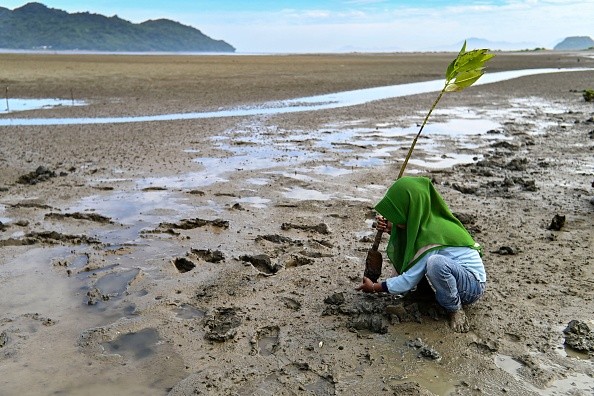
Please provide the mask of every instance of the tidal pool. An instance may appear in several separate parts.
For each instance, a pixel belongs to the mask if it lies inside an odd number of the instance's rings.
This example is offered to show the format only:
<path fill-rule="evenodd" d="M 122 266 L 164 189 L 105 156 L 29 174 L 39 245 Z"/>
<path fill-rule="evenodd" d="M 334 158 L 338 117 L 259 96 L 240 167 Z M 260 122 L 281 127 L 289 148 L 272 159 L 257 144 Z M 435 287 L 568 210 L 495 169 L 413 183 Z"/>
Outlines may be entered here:
<path fill-rule="evenodd" d="M 17 98 L 9 98 L 4 100 L 0 106 L 0 114 L 6 114 L 30 110 L 47 109 L 64 106 L 81 106 L 86 105 L 86 102 L 61 99 L 43 98 L 45 99 Z"/>
<path fill-rule="evenodd" d="M 31 126 L 102 124 L 165 121 L 262 115 L 271 115 L 330 109 L 359 105 L 373 101 L 439 91 L 443 88 L 444 80 L 429 81 L 363 89 L 306 97 L 274 102 L 267 102 L 257 106 L 247 106 L 213 111 L 165 114 L 145 116 L 82 118 L 10 118 L 0 119 L 0 126 L 20 126 L 27 125 Z M 587 68 L 561 69 L 549 68 L 517 70 L 485 74 L 475 85 L 479 85 L 493 83 L 531 75 L 594 70 Z"/>

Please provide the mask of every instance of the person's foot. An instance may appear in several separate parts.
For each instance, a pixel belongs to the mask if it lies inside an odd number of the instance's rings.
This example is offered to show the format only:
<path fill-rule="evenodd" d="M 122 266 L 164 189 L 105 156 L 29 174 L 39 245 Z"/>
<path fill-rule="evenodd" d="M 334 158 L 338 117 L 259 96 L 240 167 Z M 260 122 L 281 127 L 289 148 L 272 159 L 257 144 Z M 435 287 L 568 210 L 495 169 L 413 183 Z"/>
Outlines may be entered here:
<path fill-rule="evenodd" d="M 470 326 L 464 311 L 462 309 L 449 313 L 450 323 L 450 327 L 456 332 L 460 333 L 464 333 L 469 332 Z"/>

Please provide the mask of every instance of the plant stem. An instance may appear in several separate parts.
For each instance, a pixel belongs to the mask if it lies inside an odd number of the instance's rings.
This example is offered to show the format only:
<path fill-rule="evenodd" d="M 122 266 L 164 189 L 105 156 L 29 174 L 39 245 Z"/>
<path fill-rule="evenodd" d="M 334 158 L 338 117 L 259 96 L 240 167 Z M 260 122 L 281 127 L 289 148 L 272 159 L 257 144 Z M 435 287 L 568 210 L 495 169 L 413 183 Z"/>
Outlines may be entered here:
<path fill-rule="evenodd" d="M 411 156 L 418 139 L 426 124 L 428 119 L 432 112 L 436 107 L 439 101 L 445 92 L 446 84 L 433 104 L 431 108 L 425 118 L 422 124 L 420 129 L 414 139 L 409 149 L 406 157 L 398 175 L 398 179 L 402 177 L 405 169 Z"/>

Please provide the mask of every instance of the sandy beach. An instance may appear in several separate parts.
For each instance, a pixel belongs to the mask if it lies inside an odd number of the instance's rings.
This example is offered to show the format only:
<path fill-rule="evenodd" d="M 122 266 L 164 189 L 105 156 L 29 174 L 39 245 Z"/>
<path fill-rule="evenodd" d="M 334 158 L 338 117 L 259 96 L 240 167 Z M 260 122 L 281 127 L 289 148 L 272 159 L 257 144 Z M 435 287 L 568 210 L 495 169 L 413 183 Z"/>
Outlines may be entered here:
<path fill-rule="evenodd" d="M 594 88 L 594 52 L 542 52 L 496 53 L 485 74 L 546 68 L 552 71 L 482 84 L 442 98 L 416 148 L 406 174 L 429 177 L 459 219 L 483 247 L 488 279 L 485 297 L 466 309 L 472 330 L 454 334 L 430 292 L 422 288 L 406 297 L 355 292 L 362 276 L 365 257 L 375 235 L 373 206 L 396 178 L 413 137 L 438 92 L 432 91 L 358 101 L 357 105 L 299 108 L 304 100 L 284 101 L 356 90 L 442 80 L 454 53 L 249 56 L 158 56 L 46 54 L 0 54 L 0 140 L 0 395 L 594 395 L 594 103 L 585 101 L 581 91 Z M 60 106 L 10 111 L 18 99 L 62 99 Z M 392 274 L 385 253 L 382 279 Z M 356 91 L 359 100 L 371 91 Z"/>

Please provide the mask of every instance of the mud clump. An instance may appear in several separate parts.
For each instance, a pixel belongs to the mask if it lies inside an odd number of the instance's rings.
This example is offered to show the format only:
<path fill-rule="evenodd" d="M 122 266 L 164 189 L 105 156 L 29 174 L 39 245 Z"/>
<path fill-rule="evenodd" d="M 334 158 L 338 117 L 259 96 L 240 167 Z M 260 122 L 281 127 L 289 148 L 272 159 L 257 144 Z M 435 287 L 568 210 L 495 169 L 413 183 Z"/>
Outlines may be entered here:
<path fill-rule="evenodd" d="M 497 254 L 502 255 L 515 255 L 519 252 L 518 251 L 516 248 L 509 246 L 502 246 L 497 250 L 491 252 Z"/>
<path fill-rule="evenodd" d="M 464 194 L 477 194 L 478 190 L 478 187 L 474 186 L 469 186 L 463 185 L 456 183 L 452 183 L 452 188 Z"/>
<path fill-rule="evenodd" d="M 105 302 L 110 300 L 110 298 L 108 295 L 102 294 L 100 290 L 96 288 L 93 289 L 87 292 L 87 305 L 91 306 L 96 305 L 100 302 Z"/>
<path fill-rule="evenodd" d="M 435 394 L 422 388 L 418 383 L 414 382 L 404 382 L 406 383 L 391 385 L 390 387 L 394 395 L 399 395 L 420 396 L 435 396 Z"/>
<path fill-rule="evenodd" d="M 227 229 L 229 226 L 229 222 L 225 220 L 220 219 L 208 220 L 197 218 L 193 219 L 185 219 L 177 223 L 160 223 L 158 227 L 159 230 L 180 229 L 184 230 L 188 230 L 203 227 L 207 225 L 211 225 L 215 227 Z"/>
<path fill-rule="evenodd" d="M 562 227 L 563 227 L 565 223 L 566 217 L 565 215 L 560 215 L 556 214 L 551 221 L 547 229 L 549 230 L 560 231 Z"/>
<path fill-rule="evenodd" d="M 225 256 L 221 251 L 217 250 L 213 251 L 209 249 L 191 249 L 191 253 L 201 259 L 207 262 L 214 263 L 218 263 L 225 260 Z"/>
<path fill-rule="evenodd" d="M 288 268 L 293 268 L 308 265 L 314 264 L 314 260 L 310 258 L 302 256 L 296 255 L 292 255 L 292 257 L 285 263 L 285 267 Z"/>
<path fill-rule="evenodd" d="M 464 226 L 473 225 L 476 223 L 477 219 L 478 218 L 474 215 L 466 213 L 455 212 L 453 213 L 452 213 Z"/>
<path fill-rule="evenodd" d="M 385 334 L 388 332 L 388 328 L 389 324 L 388 320 L 379 314 L 362 314 L 355 317 L 350 318 L 347 327 L 351 329 L 358 330 L 367 330 L 373 333 L 381 334 Z"/>
<path fill-rule="evenodd" d="M 594 353 L 594 333 L 584 321 L 572 320 L 564 330 L 565 340 L 565 344 L 576 351 Z"/>
<path fill-rule="evenodd" d="M 8 246 L 31 245 L 39 243 L 45 243 L 54 245 L 63 243 L 79 245 L 82 244 L 98 244 L 101 242 L 95 238 L 94 238 L 83 235 L 70 235 L 64 234 L 54 231 L 45 231 L 41 232 L 33 232 L 26 234 L 22 239 L 11 239 L 3 241 L 0 241 L 0 246 Z"/>
<path fill-rule="evenodd" d="M 528 160 L 525 158 L 514 158 L 505 165 L 504 168 L 513 171 L 525 171 L 527 168 Z"/>
<path fill-rule="evenodd" d="M 416 338 L 415 340 L 411 340 L 407 342 L 407 346 L 418 350 L 418 356 L 432 360 L 440 360 L 441 356 L 435 349 L 425 344 L 420 338 Z"/>
<path fill-rule="evenodd" d="M 291 244 L 301 246 L 303 245 L 303 242 L 287 237 L 276 234 L 271 234 L 267 235 L 259 235 L 254 241 L 259 242 L 263 240 L 278 244 Z"/>
<path fill-rule="evenodd" d="M 346 300 L 343 292 L 339 292 L 331 295 L 325 298 L 324 301 L 325 304 L 334 305 L 338 306 L 344 303 L 345 303 Z"/>
<path fill-rule="evenodd" d="M 290 223 L 281 223 L 281 229 L 284 230 L 296 229 L 304 231 L 309 231 L 314 232 L 325 235 L 330 234 L 329 227 L 324 223 L 320 223 L 316 225 L 302 225 Z"/>
<path fill-rule="evenodd" d="M 322 314 L 323 316 L 340 315 L 347 317 L 346 326 L 350 329 L 357 331 L 364 330 L 384 335 L 388 330 L 390 324 L 413 322 L 421 323 L 424 315 L 436 320 L 439 314 L 434 305 L 433 301 L 411 301 L 383 293 L 378 294 L 346 296 L 342 291 L 326 297 L 324 301 L 326 306 Z"/>
<path fill-rule="evenodd" d="M 23 175 L 18 178 L 17 183 L 22 184 L 27 184 L 32 185 L 49 180 L 49 179 L 57 176 L 56 173 L 43 166 L 39 166 L 36 170 L 27 174 Z"/>
<path fill-rule="evenodd" d="M 45 215 L 45 219 L 56 219 L 60 220 L 66 218 L 71 218 L 80 220 L 84 220 L 96 222 L 101 223 L 107 223 L 109 224 L 113 223 L 111 219 L 102 215 L 94 213 L 82 213 L 78 212 L 72 213 L 68 213 L 62 214 L 53 212 Z"/>
<path fill-rule="evenodd" d="M 218 342 L 223 342 L 234 338 L 237 333 L 237 328 L 242 322 L 241 317 L 239 316 L 236 308 L 219 308 L 212 311 L 207 315 L 206 324 L 206 330 L 205 339 Z"/>

